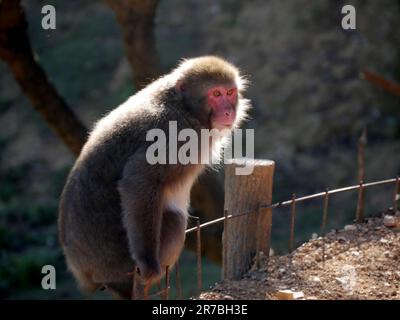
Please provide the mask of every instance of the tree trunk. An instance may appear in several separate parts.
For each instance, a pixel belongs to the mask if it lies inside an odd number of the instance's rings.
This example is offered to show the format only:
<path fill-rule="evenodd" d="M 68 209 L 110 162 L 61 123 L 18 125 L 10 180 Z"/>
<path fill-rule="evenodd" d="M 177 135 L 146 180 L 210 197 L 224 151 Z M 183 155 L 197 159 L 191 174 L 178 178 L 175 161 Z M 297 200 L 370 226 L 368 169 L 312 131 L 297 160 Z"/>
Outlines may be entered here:
<path fill-rule="evenodd" d="M 154 27 L 154 21 L 159 0 L 106 0 L 106 2 L 114 12 L 119 23 L 122 29 L 127 56 L 131 66 L 134 79 L 134 83 L 137 89 L 141 89 L 160 75 L 160 61 L 156 46 Z"/>
<path fill-rule="evenodd" d="M 35 60 L 27 33 L 27 24 L 24 12 L 19 0 L 4 0 L 0 2 L 0 58 L 4 60 L 9 66 L 22 90 L 29 99 L 34 107 L 43 117 L 75 155 L 78 155 L 86 139 L 87 130 L 68 106 L 50 82 L 41 66 Z"/>

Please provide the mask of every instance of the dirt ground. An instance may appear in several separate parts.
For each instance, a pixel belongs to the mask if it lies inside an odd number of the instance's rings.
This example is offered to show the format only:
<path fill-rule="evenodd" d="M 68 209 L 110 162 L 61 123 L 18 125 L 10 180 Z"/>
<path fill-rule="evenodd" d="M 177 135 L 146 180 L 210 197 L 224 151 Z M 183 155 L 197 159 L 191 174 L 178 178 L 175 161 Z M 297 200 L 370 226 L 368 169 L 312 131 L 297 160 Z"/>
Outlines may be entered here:
<path fill-rule="evenodd" d="M 397 225 L 386 227 L 382 217 L 368 219 L 365 223 L 349 225 L 342 230 L 328 232 L 326 236 L 313 239 L 299 247 L 290 255 L 269 257 L 268 265 L 265 255 L 261 261 L 261 266 L 259 270 L 252 269 L 241 281 L 223 281 L 215 286 L 212 291 L 201 294 L 200 299 L 218 300 L 223 299 L 281 299 L 277 293 L 282 290 L 289 290 L 300 293 L 299 299 L 313 300 L 318 299 L 377 299 L 400 300 L 400 217 L 389 216 L 390 220 L 396 219 Z M 323 262 L 323 253 L 326 257 Z"/>

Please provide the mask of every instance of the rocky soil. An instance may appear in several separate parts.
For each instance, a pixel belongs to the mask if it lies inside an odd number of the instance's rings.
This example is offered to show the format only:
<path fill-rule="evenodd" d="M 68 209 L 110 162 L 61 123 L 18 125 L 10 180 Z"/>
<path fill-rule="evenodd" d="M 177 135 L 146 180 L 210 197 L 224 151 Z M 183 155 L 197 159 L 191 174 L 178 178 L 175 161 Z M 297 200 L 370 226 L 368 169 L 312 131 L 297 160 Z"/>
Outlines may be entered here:
<path fill-rule="evenodd" d="M 266 257 L 262 258 L 261 268 L 257 270 L 253 269 L 240 281 L 225 281 L 218 283 L 212 291 L 203 293 L 199 299 L 312 299 L 377 299 L 400 300 L 400 215 L 367 219 L 365 223 L 349 225 L 342 230 L 329 232 L 326 236 L 313 239 L 299 247 L 291 255 L 270 257 L 268 263 Z"/>

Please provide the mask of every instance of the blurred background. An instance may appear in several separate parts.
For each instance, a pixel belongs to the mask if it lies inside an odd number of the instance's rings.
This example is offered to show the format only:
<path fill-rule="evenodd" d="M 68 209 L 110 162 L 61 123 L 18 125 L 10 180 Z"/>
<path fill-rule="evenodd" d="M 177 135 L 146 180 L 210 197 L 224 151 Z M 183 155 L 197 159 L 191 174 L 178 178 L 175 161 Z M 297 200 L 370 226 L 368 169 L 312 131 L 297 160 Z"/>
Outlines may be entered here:
<path fill-rule="evenodd" d="M 255 129 L 256 158 L 267 158 L 276 161 L 273 201 L 290 199 L 293 192 L 300 196 L 330 188 L 357 184 L 357 144 L 364 127 L 367 131 L 365 178 L 370 181 L 395 177 L 400 171 L 400 99 L 398 87 L 400 80 L 400 1 L 387 0 L 375 1 L 239 0 L 86 1 L 21 0 L 23 12 L 17 0 L 1 0 L 0 5 L 0 299 L 83 299 L 66 267 L 58 242 L 56 225 L 58 199 L 67 175 L 88 130 L 97 119 L 123 102 L 151 79 L 173 68 L 181 58 L 210 54 L 220 55 L 238 66 L 251 82 L 247 95 L 252 101 L 251 119 L 244 127 Z M 202 223 L 223 215 L 223 170 L 203 177 L 193 191 L 193 215 L 200 215 Z M 217 226 L 204 231 L 204 288 L 220 280 L 221 227 Z M 296 242 L 300 244 L 320 227 L 322 203 L 317 202 L 299 208 Z M 353 219 L 357 194 L 337 195 L 332 201 L 329 222 L 330 229 L 340 227 Z M 190 236 L 180 264 L 185 297 L 195 293 L 196 260 L 192 250 L 194 243 Z M 272 245 L 277 255 L 286 253 L 289 215 L 285 210 L 274 212 Z M 366 214 L 374 214 L 391 205 L 392 189 L 384 187 L 366 191 Z M 357 11 L 357 30 L 342 30 L 341 25 L 341 8 L 346 4 L 353 4 Z M 57 290 L 42 290 L 40 284 L 42 277 L 40 270 L 47 263 L 57 268 Z M 44 30 L 41 23 L 43 16 L 41 9 L 48 3 L 56 8 L 56 30 Z M 392 90 L 362 78 L 360 74 L 366 71 L 372 72 L 391 85 Z M 107 293 L 100 293 L 95 298 L 111 298 Z"/>

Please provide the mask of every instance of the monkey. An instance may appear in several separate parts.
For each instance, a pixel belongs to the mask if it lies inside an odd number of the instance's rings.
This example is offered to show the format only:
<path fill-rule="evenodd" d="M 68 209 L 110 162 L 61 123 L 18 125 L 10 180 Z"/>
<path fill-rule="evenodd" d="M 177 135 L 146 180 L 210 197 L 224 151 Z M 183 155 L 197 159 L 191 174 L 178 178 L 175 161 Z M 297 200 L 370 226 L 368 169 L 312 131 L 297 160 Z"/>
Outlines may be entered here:
<path fill-rule="evenodd" d="M 130 300 L 132 291 L 132 272 L 136 272 L 142 284 L 147 288 L 161 279 L 167 266 L 171 268 L 177 261 L 184 245 L 188 214 L 191 186 L 207 166 L 202 163 L 196 164 L 149 164 L 146 158 L 146 151 L 150 143 L 146 138 L 146 133 L 155 127 L 168 132 L 169 121 L 176 121 L 179 130 L 189 128 L 198 132 L 203 129 L 232 130 L 238 127 L 246 117 L 251 102 L 243 96 L 249 83 L 236 67 L 222 58 L 214 56 L 204 56 L 181 61 L 171 72 L 154 81 L 96 122 L 89 136 L 68 176 L 60 197 L 58 221 L 59 240 L 69 269 L 83 292 L 92 293 L 101 288 L 106 288 L 117 298 Z M 220 154 L 223 143 L 212 153 Z"/>

